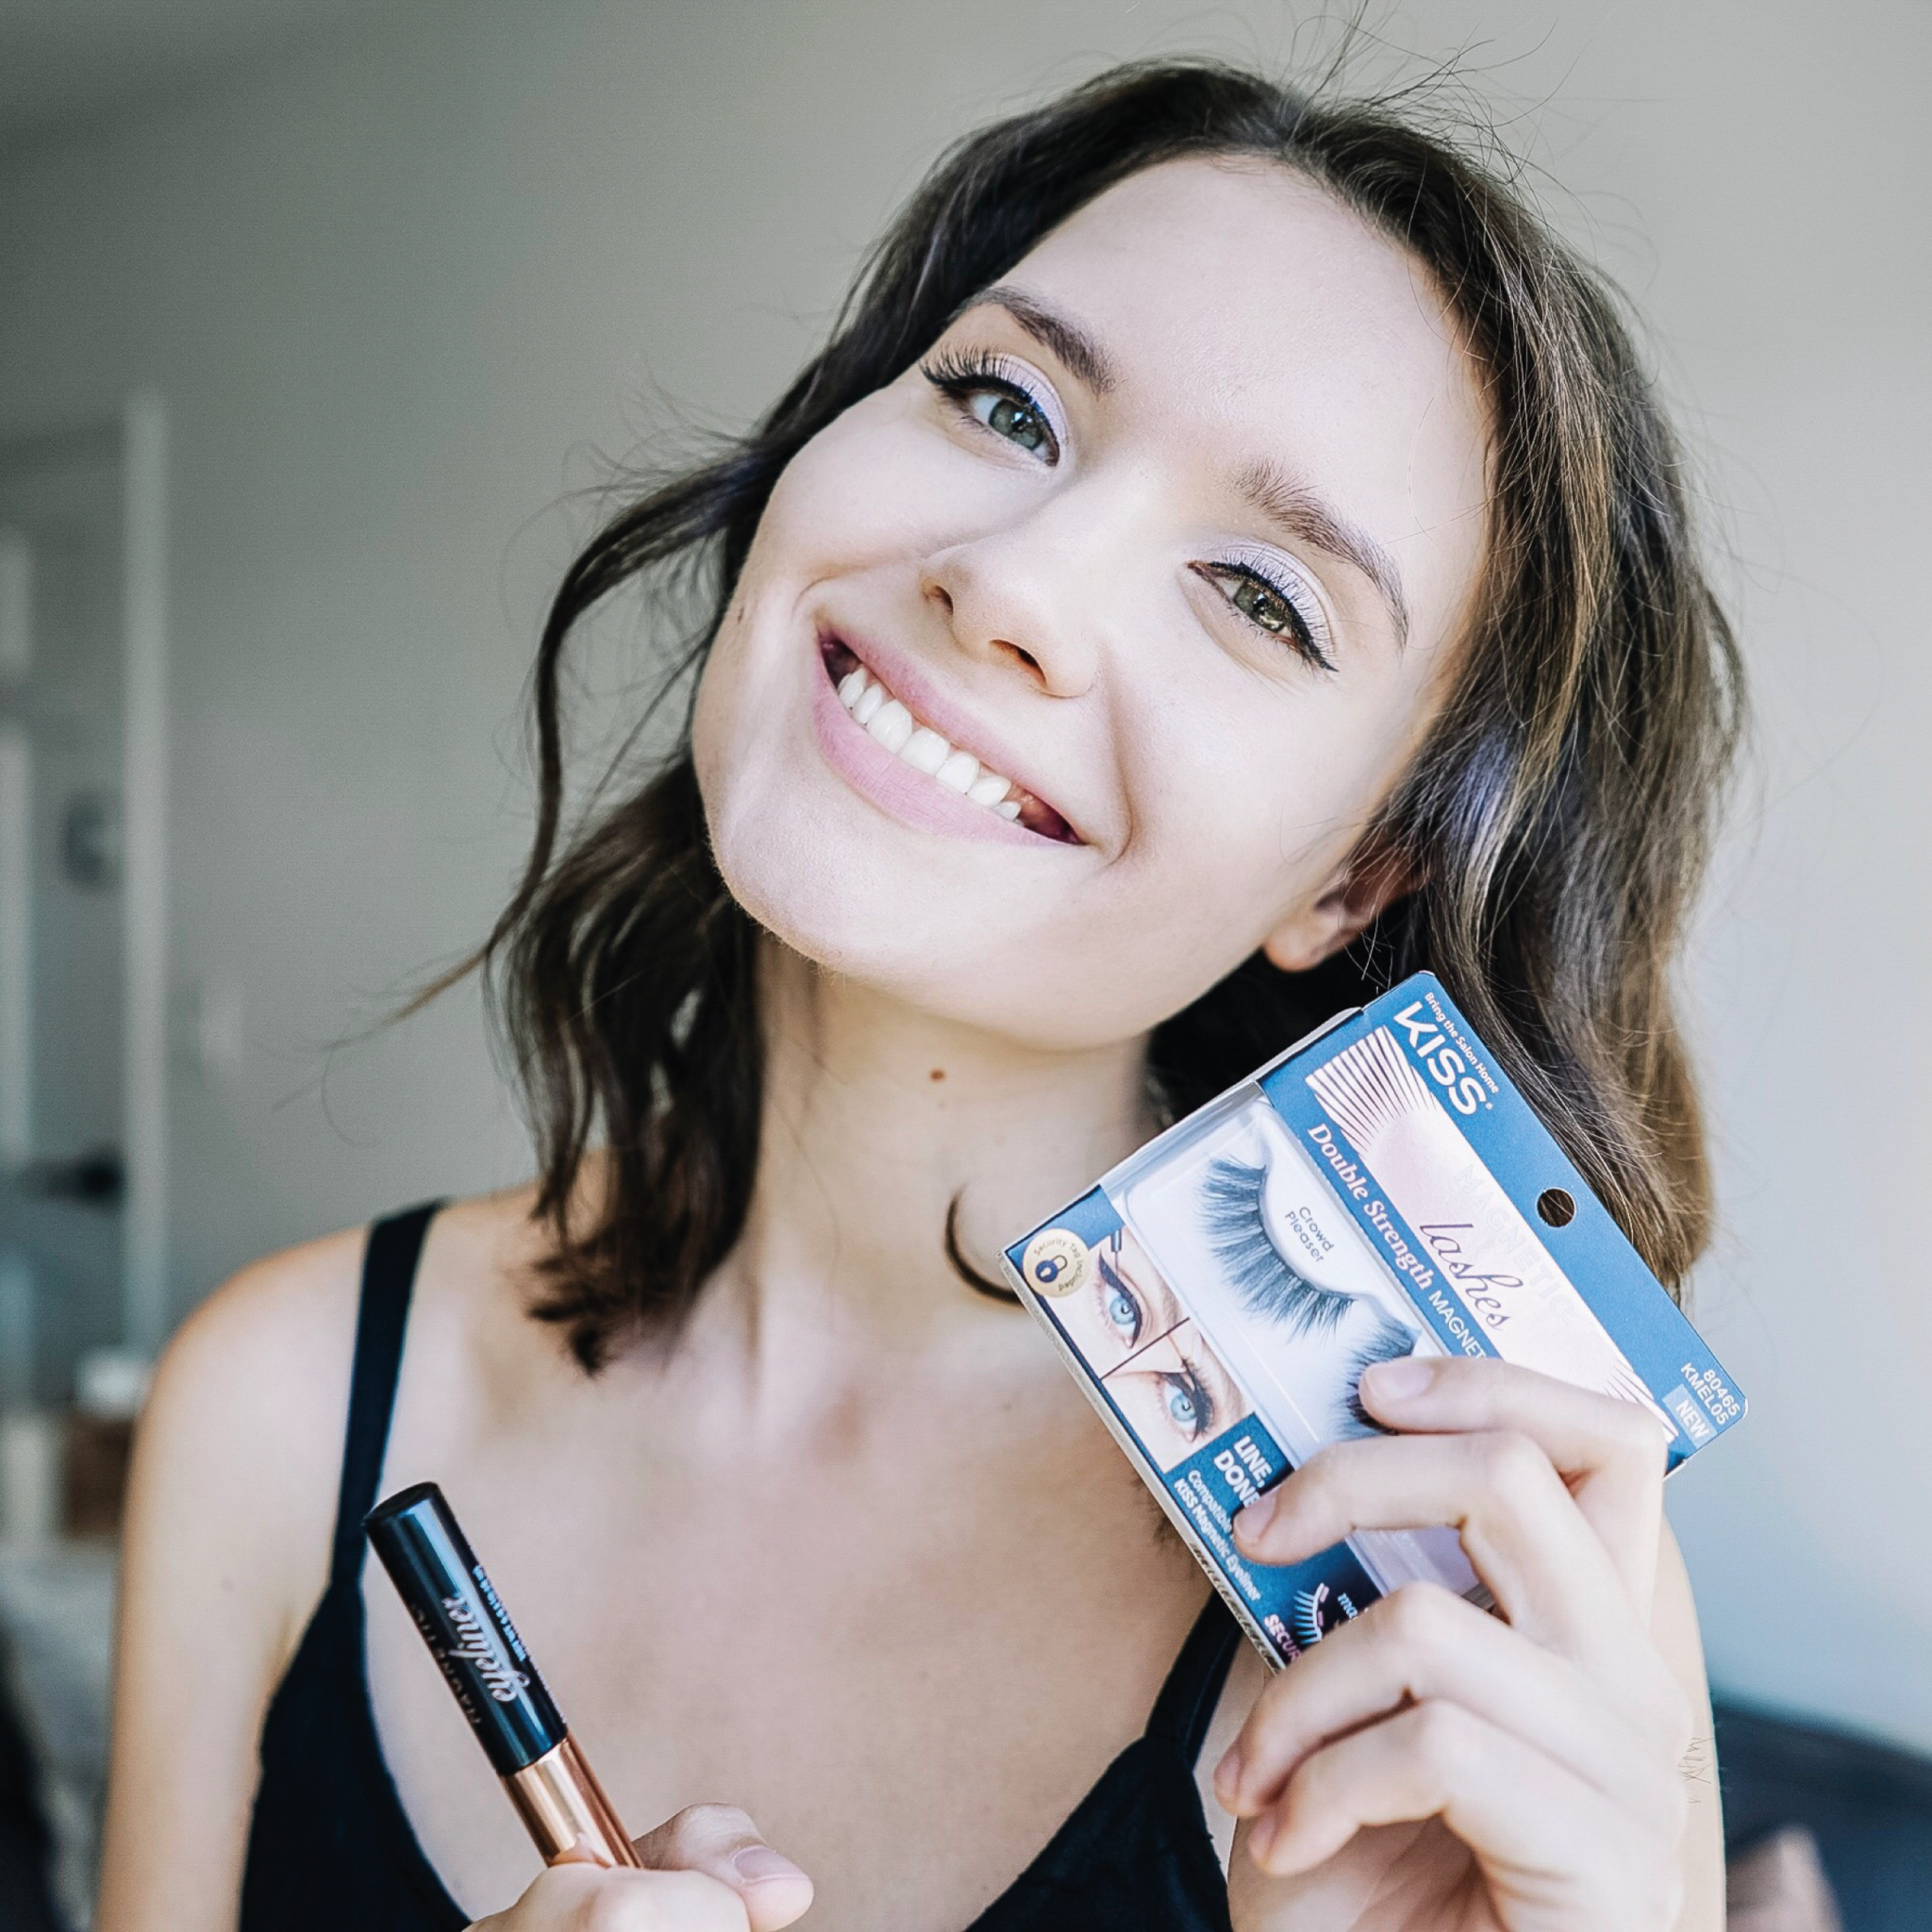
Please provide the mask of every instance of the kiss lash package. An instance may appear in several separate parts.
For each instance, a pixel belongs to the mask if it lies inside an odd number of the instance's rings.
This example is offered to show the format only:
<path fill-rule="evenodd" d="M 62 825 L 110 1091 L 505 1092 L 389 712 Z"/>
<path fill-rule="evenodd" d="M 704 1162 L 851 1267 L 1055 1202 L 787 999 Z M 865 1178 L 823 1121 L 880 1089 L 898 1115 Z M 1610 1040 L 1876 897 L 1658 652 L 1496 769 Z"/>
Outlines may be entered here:
<path fill-rule="evenodd" d="M 1231 1540 L 1233 1515 L 1325 1443 L 1374 1432 L 1356 1392 L 1366 1366 L 1407 1355 L 1492 1356 L 1642 1405 L 1656 1419 L 1672 1470 L 1743 1415 L 1743 1397 L 1430 974 L 1421 974 L 1315 1034 L 1160 1135 L 1003 1256 L 1006 1272 L 1255 1643 L 1277 1668 L 1404 1581 L 1428 1579 L 1487 1603 L 1453 1528 L 1365 1532 L 1299 1565 L 1250 1565 Z"/>

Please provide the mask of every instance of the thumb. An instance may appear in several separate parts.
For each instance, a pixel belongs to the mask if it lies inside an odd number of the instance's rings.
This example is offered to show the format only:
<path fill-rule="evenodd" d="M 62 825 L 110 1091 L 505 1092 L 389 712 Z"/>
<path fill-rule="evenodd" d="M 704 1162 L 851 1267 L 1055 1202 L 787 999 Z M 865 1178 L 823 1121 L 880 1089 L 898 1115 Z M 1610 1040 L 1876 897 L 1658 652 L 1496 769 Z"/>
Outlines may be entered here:
<path fill-rule="evenodd" d="M 812 1881 L 799 1867 L 765 1843 L 750 1816 L 735 1807 L 709 1804 L 687 1807 L 634 1843 L 645 1867 L 658 1870 L 680 1870 L 703 1873 L 736 1890 L 744 1905 L 752 1932 L 777 1932 L 801 1917 L 812 1903 Z"/>

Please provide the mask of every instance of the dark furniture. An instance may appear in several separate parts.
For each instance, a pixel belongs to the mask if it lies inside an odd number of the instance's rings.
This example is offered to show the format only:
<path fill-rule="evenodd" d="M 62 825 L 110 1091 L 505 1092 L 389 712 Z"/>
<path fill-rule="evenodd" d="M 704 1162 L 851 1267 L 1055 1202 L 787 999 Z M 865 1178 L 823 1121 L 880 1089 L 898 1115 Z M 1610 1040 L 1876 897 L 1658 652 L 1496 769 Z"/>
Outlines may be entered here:
<path fill-rule="evenodd" d="M 1816 1841 L 1847 1932 L 1925 1932 L 1932 1927 L 1932 1761 L 1851 1733 L 1720 1701 L 1715 1709 L 1728 1853 L 1739 1854 L 1783 1826 L 1804 1825 Z"/>
<path fill-rule="evenodd" d="M 41 1807 L 37 1769 L 28 1740 L 11 1697 L 7 1655 L 0 1648 L 0 1925 L 11 1932 L 62 1932 L 51 1888 L 52 1839 Z"/>

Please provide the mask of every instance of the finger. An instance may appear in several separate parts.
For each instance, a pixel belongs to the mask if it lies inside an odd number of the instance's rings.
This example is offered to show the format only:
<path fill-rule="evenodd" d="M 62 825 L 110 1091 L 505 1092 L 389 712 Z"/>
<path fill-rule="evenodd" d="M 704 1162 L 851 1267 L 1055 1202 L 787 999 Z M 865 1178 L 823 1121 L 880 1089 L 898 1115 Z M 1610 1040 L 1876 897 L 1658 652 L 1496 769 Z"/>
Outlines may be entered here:
<path fill-rule="evenodd" d="M 1278 1876 L 1308 1871 L 1325 1863 L 1362 1828 L 1437 1817 L 1477 1856 L 1493 1896 L 1533 1896 L 1547 1907 L 1588 1901 L 1590 1924 L 1658 1925 L 1674 1923 L 1675 1838 L 1668 1819 L 1654 1833 L 1558 1764 L 1457 1706 L 1432 1700 L 1324 1747 L 1297 1769 L 1280 1802 L 1249 1831 L 1248 1850 L 1260 1868 Z"/>
<path fill-rule="evenodd" d="M 1627 1721 L 1623 1699 L 1606 1697 L 1574 1663 L 1541 1647 L 1447 1590 L 1411 1582 L 1333 1632 L 1270 1681 L 1215 1774 L 1215 1791 L 1230 1814 L 1253 1817 L 1276 1802 L 1292 1772 L 1324 1744 L 1417 1702 L 1451 1701 L 1552 1758 L 1595 1789 L 1614 1797 L 1641 1776 L 1653 1757 L 1641 1727 Z"/>
<path fill-rule="evenodd" d="M 801 1868 L 765 1842 L 748 1814 L 735 1807 L 708 1804 L 687 1807 L 635 1843 L 647 1869 L 702 1874 L 733 1890 L 741 1902 L 753 1932 L 775 1932 L 803 1916 L 813 1899 L 812 1882 Z"/>
<path fill-rule="evenodd" d="M 689 1871 L 622 1871 L 570 1859 L 546 1869 L 525 1892 L 510 1914 L 479 1922 L 476 1929 L 502 1924 L 574 1927 L 579 1932 L 746 1932 L 751 1924 L 747 1906 L 735 1890 L 706 1874 Z"/>
<path fill-rule="evenodd" d="M 1640 1615 L 1647 1615 L 1654 1587 L 1662 1517 L 1662 1484 L 1667 1439 L 1660 1422 L 1644 1407 L 1499 1360 L 1415 1357 L 1375 1365 L 1362 1374 L 1360 1400 L 1375 1418 L 1406 1433 L 1520 1431 L 1537 1442 L 1570 1487 L 1582 1513 L 1612 1556 Z"/>
<path fill-rule="evenodd" d="M 1235 1541 L 1254 1560 L 1275 1565 L 1306 1560 L 1358 1530 L 1454 1526 L 1471 1563 L 1512 1625 L 1535 1641 L 1579 1657 L 1608 1658 L 1635 1641 L 1632 1608 L 1621 1574 L 1544 1452 L 1525 1433 L 1372 1438 L 1329 1445 L 1235 1518 Z"/>

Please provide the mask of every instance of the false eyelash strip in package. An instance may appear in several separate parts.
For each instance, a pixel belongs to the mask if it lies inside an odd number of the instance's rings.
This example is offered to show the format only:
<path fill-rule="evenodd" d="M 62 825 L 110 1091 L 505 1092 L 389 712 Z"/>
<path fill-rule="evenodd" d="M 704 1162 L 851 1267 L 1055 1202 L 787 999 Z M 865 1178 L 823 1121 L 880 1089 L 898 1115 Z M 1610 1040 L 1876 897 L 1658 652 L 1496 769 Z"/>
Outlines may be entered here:
<path fill-rule="evenodd" d="M 1006 1271 L 1256 1644 L 1277 1668 L 1401 1583 L 1425 1578 L 1484 1601 L 1454 1530 L 1367 1531 L 1301 1564 L 1250 1565 L 1231 1541 L 1233 1515 L 1326 1442 L 1374 1432 L 1356 1391 L 1370 1363 L 1412 1355 L 1495 1356 L 1643 1406 L 1656 1418 L 1672 1469 L 1743 1415 L 1743 1397 L 1431 975 L 1423 973 L 1300 1043 L 1128 1158 L 1078 1200 L 1005 1252 Z"/>

